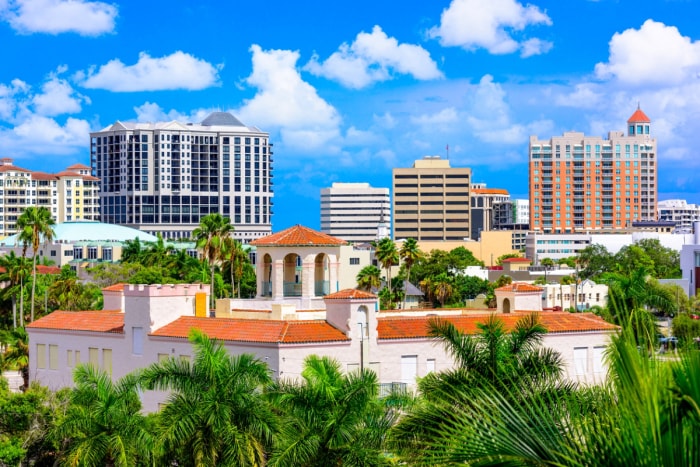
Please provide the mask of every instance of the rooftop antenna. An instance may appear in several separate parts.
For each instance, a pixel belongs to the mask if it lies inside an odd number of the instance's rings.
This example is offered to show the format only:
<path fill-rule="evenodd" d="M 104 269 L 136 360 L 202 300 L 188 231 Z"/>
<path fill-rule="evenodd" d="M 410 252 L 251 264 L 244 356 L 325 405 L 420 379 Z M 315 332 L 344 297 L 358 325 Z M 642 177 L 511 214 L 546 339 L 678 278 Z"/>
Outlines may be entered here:
<path fill-rule="evenodd" d="M 447 144 L 446 147 L 446 159 L 450 160 L 449 159 L 449 144 Z"/>

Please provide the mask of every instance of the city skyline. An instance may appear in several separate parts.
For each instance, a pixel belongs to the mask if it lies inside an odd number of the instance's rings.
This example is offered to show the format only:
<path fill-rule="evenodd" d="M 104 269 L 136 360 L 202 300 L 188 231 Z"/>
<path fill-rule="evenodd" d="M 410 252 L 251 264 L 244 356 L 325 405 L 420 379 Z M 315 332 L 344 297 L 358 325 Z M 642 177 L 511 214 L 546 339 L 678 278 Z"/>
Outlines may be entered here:
<path fill-rule="evenodd" d="M 678 198 L 699 204 L 700 160 L 693 153 L 700 104 L 700 26 L 694 21 L 700 7 L 686 1 L 641 1 L 631 6 L 622 2 L 478 0 L 403 3 L 399 12 L 391 2 L 369 3 L 271 2 L 262 10 L 259 5 L 152 1 L 147 4 L 49 0 L 0 0 L 0 39 L 9 46 L 1 51 L 6 66 L 0 69 L 0 157 L 13 157 L 16 165 L 33 170 L 56 171 L 74 163 L 90 165 L 90 134 L 116 122 L 201 121 L 212 111 L 230 111 L 245 124 L 268 132 L 275 147 L 273 232 L 298 223 L 319 229 L 319 190 L 336 182 L 366 182 L 375 187 L 390 187 L 392 168 L 407 167 L 425 155 L 449 156 L 451 166 L 472 168 L 473 181 L 508 190 L 513 198 L 528 198 L 528 141 L 531 134 L 546 139 L 571 130 L 604 137 L 611 131 L 625 131 L 626 121 L 638 104 L 651 119 L 658 144 L 659 200 Z"/>

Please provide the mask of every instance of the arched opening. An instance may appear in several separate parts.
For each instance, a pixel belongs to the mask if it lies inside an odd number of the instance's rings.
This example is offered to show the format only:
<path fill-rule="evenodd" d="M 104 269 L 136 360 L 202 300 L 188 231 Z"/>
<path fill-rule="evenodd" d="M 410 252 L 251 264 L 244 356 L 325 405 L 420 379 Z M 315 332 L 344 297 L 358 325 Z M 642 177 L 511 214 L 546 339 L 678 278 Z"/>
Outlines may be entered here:
<path fill-rule="evenodd" d="M 270 254 L 265 254 L 263 258 L 262 271 L 262 287 L 261 296 L 272 296 L 272 260 Z"/>
<path fill-rule="evenodd" d="M 510 300 L 509 298 L 504 298 L 502 306 L 502 312 L 505 313 L 510 313 L 511 309 L 511 305 Z"/>
<path fill-rule="evenodd" d="M 284 257 L 283 289 L 283 295 L 286 297 L 291 297 L 302 296 L 302 264 L 301 257 L 297 254 L 291 253 Z"/>
<path fill-rule="evenodd" d="M 314 292 L 316 296 L 324 296 L 330 293 L 330 272 L 329 267 L 330 261 L 328 255 L 321 253 L 315 257 L 314 278 Z"/>

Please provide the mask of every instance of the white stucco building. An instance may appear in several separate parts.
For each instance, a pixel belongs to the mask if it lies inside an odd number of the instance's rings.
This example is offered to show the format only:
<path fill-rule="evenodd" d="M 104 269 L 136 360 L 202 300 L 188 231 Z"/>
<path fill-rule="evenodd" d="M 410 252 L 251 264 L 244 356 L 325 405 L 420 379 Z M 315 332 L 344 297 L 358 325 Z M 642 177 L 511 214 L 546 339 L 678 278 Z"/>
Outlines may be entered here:
<path fill-rule="evenodd" d="M 321 209 L 320 213 L 321 231 L 348 241 L 357 243 L 370 242 L 377 239 L 380 225 L 391 226 L 391 202 L 388 188 L 371 187 L 369 183 L 340 183 L 334 182 L 330 188 L 321 188 L 320 195 Z"/>
<path fill-rule="evenodd" d="M 122 285 L 105 289 L 105 309 L 101 311 L 66 312 L 57 311 L 28 325 L 30 351 L 29 378 L 53 389 L 72 385 L 72 371 L 78 363 L 89 363 L 104 369 L 115 379 L 167 357 L 192 358 L 192 348 L 187 338 L 191 329 L 196 328 L 221 341 L 231 354 L 252 353 L 266 362 L 275 377 L 299 378 L 305 357 L 313 354 L 334 357 L 348 372 L 363 367 L 375 370 L 381 384 L 401 383 L 412 389 L 417 379 L 431 372 L 452 368 L 453 360 L 440 343 L 428 336 L 428 321 L 437 317 L 448 320 L 467 333 L 478 332 L 478 324 L 488 319 L 490 312 L 465 310 L 378 311 L 378 300 L 374 294 L 353 289 L 343 289 L 321 297 L 316 295 L 316 288 L 302 282 L 302 295 L 298 305 L 282 296 L 265 297 L 249 300 L 247 307 L 236 309 L 225 307 L 214 316 L 207 316 L 206 309 L 209 287 L 205 285 Z M 564 360 L 566 378 L 585 383 L 599 382 L 604 378 L 603 351 L 616 327 L 589 313 L 540 312 L 541 321 L 549 331 L 544 340 L 544 345 L 560 352 Z M 499 306 L 497 312 L 509 330 L 527 313 L 542 310 L 542 288 L 529 285 L 521 290 L 508 286 L 497 291 Z M 163 394 L 146 392 L 143 396 L 144 409 L 156 411 Z M 329 271 L 334 269 L 333 245 L 323 249 L 317 245 L 312 255 L 328 255 Z M 270 253 L 272 270 L 284 269 L 284 262 Z M 305 280 L 313 272 L 314 268 L 302 266 L 301 273 Z M 271 290 L 276 290 L 274 282 L 284 278 L 284 272 L 274 273 Z M 304 303 L 311 303 L 316 309 L 301 308 Z M 338 277 L 338 272 L 329 272 L 330 278 Z"/>

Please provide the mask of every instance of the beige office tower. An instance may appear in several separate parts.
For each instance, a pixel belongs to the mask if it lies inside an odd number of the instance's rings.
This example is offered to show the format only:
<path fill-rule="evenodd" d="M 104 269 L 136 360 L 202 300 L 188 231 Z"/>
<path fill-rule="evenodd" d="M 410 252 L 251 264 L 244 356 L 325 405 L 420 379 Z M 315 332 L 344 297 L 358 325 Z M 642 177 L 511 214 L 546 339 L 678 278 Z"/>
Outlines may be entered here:
<path fill-rule="evenodd" d="M 351 242 L 362 243 L 377 240 L 381 224 L 389 224 L 391 220 L 391 206 L 388 188 L 378 188 L 372 187 L 367 183 L 333 183 L 331 188 L 321 188 L 321 231 L 328 234 Z"/>
<path fill-rule="evenodd" d="M 633 222 L 655 220 L 658 186 L 657 173 L 658 163 L 656 139 L 651 136 L 651 120 L 638 108 L 629 119 L 627 132 L 610 132 L 607 139 L 588 136 L 578 132 L 567 132 L 562 136 L 540 141 L 535 135 L 530 138 L 529 154 L 530 227 L 534 232 L 555 233 L 569 233 L 594 230 L 610 230 L 630 228 Z"/>
<path fill-rule="evenodd" d="M 415 161 L 412 168 L 393 168 L 393 238 L 397 240 L 411 238 L 421 241 L 428 240 L 464 240 L 470 237 L 470 198 L 471 168 L 452 168 L 448 160 L 435 156 L 428 156 Z"/>

